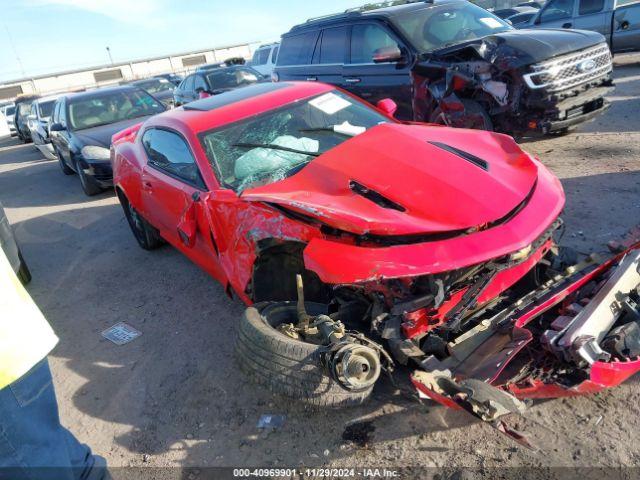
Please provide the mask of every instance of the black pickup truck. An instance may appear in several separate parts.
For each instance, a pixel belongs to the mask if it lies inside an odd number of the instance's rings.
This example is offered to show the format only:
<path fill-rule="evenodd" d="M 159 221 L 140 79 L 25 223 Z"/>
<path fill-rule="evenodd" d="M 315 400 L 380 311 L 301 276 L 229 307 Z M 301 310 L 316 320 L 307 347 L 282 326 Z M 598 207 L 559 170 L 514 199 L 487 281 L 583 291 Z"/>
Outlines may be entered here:
<path fill-rule="evenodd" d="M 463 0 L 436 0 L 429 2 L 409 2 L 389 7 L 356 10 L 311 20 L 295 27 L 282 37 L 282 43 L 273 77 L 274 81 L 298 80 L 326 82 L 339 86 L 373 103 L 391 97 L 398 105 L 398 119 L 432 122 L 458 127 L 486 129 L 517 135 L 566 131 L 570 127 L 591 119 L 609 106 L 603 96 L 612 88 L 612 67 L 610 51 L 604 37 L 596 32 L 554 29 L 518 30 L 480 7 Z"/>

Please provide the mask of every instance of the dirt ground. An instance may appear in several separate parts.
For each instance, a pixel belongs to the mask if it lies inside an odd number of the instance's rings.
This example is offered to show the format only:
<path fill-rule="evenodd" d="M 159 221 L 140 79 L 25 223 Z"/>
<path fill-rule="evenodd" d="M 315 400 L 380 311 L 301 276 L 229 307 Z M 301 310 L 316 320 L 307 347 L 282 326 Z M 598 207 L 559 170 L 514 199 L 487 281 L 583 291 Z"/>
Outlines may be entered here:
<path fill-rule="evenodd" d="M 137 247 L 114 196 L 109 192 L 89 200 L 82 192 L 76 176 L 63 176 L 56 162 L 44 160 L 34 147 L 5 139 L 0 145 L 0 197 L 34 277 L 28 289 L 62 340 L 50 356 L 63 423 L 114 467 L 183 467 L 156 470 L 152 478 L 197 478 L 207 466 L 257 466 L 412 467 L 404 472 L 419 477 L 430 467 L 446 468 L 449 473 L 467 467 L 487 473 L 494 467 L 619 467 L 640 465 L 639 381 L 635 377 L 619 388 L 597 395 L 538 403 L 528 410 L 526 417 L 512 422 L 542 448 L 536 452 L 516 446 L 487 426 L 434 404 L 418 404 L 384 381 L 374 393 L 373 401 L 360 408 L 331 412 L 308 412 L 249 383 L 240 375 L 233 358 L 234 325 L 242 313 L 243 305 L 226 297 L 223 288 L 171 247 L 148 253 Z M 585 252 L 604 249 L 606 243 L 640 222 L 640 55 L 616 59 L 616 88 L 610 98 L 613 106 L 606 114 L 569 135 L 528 142 L 523 147 L 536 154 L 561 178 L 567 195 L 565 241 Z M 123 320 L 141 331 L 143 335 L 125 346 L 116 346 L 99 335 L 106 328 Z M 364 447 L 342 440 L 346 425 L 357 420 L 370 421 L 373 429 Z M 256 429 L 259 416 L 269 413 L 286 415 L 285 425 L 269 434 Z M 115 469 L 115 478 L 130 478 L 126 470 Z M 460 471 L 453 477 L 466 478 Z"/>

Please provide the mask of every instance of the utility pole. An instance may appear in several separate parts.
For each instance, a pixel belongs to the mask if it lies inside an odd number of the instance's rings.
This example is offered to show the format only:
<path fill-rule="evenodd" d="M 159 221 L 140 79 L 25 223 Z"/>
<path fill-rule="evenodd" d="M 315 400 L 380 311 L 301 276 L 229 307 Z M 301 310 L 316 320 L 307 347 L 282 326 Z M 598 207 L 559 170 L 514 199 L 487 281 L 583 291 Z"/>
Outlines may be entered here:
<path fill-rule="evenodd" d="M 113 59 L 111 53 L 110 47 L 108 46 L 107 45 L 106 49 L 108 53 L 109 58 L 112 65 L 114 64 Z"/>
<path fill-rule="evenodd" d="M 22 76 L 26 76 L 25 71 L 23 65 L 12 38 L 11 34 L 6 24 L 2 23 L 6 31 L 9 41 L 11 47 L 14 53 L 21 72 Z"/>

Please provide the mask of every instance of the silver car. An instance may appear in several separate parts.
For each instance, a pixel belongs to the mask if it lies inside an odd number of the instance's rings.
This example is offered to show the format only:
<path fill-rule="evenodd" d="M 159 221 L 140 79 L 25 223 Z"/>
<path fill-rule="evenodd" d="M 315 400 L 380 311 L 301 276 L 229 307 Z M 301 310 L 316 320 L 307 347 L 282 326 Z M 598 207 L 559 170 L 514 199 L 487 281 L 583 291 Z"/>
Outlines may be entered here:
<path fill-rule="evenodd" d="M 0 247 L 4 252 L 8 259 L 10 264 L 23 284 L 28 284 L 31 280 L 31 274 L 23 258 L 19 247 L 16 242 L 11 225 L 9 223 L 1 203 L 0 205 Z"/>
<path fill-rule="evenodd" d="M 27 122 L 34 145 L 42 154 L 47 159 L 52 160 L 57 158 L 54 152 L 49 135 L 49 125 L 54 106 L 55 101 L 60 95 L 42 97 L 33 101 Z"/>

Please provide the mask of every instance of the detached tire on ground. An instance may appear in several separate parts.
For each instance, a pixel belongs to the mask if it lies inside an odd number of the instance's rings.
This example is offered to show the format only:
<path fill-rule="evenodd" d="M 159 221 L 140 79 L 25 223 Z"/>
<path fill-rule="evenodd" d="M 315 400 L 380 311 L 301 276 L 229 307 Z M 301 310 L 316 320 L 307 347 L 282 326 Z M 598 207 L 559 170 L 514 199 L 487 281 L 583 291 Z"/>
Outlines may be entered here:
<path fill-rule="evenodd" d="M 236 346 L 236 357 L 241 370 L 252 380 L 275 393 L 296 399 L 308 405 L 316 407 L 334 408 L 359 405 L 366 401 L 371 394 L 373 387 L 360 392 L 355 392 L 344 389 L 325 372 L 319 363 L 319 356 L 324 347 L 291 338 L 274 328 L 283 323 L 297 323 L 295 302 L 278 302 L 276 303 L 262 303 L 246 309 L 239 325 Z M 325 313 L 325 305 L 307 302 L 306 307 L 309 314 L 314 315 Z"/>

